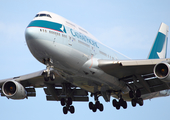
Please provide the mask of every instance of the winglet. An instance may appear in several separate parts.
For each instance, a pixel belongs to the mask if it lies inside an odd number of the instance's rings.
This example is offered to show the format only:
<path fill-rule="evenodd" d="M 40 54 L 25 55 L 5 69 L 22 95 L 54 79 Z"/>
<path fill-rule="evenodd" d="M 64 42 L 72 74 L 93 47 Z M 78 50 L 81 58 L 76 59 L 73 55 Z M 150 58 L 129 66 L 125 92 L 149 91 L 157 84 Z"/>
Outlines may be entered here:
<path fill-rule="evenodd" d="M 166 58 L 167 48 L 168 39 L 169 25 L 168 27 L 165 23 L 161 23 L 161 24 L 156 37 L 150 52 L 148 58 L 149 59 L 155 59 Z"/>

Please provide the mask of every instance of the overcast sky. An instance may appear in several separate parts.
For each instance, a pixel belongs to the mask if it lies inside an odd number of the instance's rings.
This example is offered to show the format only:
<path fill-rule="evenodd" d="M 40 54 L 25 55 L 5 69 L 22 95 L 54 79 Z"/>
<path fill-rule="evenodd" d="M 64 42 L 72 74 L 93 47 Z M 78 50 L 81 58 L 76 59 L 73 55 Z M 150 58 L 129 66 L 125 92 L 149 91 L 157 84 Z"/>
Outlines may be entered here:
<path fill-rule="evenodd" d="M 45 69 L 45 66 L 40 63 L 33 57 L 28 48 L 25 41 L 25 29 L 30 22 L 39 11 L 48 11 L 56 13 L 73 22 L 83 27 L 103 43 L 133 59 L 143 59 L 147 58 L 149 52 L 161 23 L 163 22 L 170 26 L 170 0 L 129 0 L 131 1 L 123 0 L 47 0 L 39 0 L 41 1 L 33 0 L 13 0 L 9 1 L 5 0 L 1 0 L 0 5 L 0 67 L 1 65 L 0 74 L 0 79 L 8 78 L 26 74 Z M 103 98 L 100 99 L 104 106 L 104 111 L 94 113 L 88 109 L 88 102 L 77 102 L 73 103 L 76 109 L 75 114 L 70 114 L 64 115 L 61 108 L 60 102 L 51 102 L 47 101 L 43 89 L 39 88 L 37 91 L 37 97 L 16 101 L 18 100 L 9 100 L 4 97 L 0 97 L 0 119 L 3 120 L 59 120 L 59 119 L 66 120 L 68 119 L 73 120 L 79 119 L 83 120 L 114 119 L 122 119 L 120 120 L 132 119 L 145 120 L 143 119 L 165 120 L 169 120 L 170 97 L 158 98 L 144 101 L 144 106 L 140 107 L 138 104 L 134 109 L 129 102 L 126 110 L 121 108 L 118 112 L 112 105 L 111 102 L 109 103 L 104 102 Z M 170 57 L 170 47 L 168 47 L 168 52 L 167 57 Z"/>

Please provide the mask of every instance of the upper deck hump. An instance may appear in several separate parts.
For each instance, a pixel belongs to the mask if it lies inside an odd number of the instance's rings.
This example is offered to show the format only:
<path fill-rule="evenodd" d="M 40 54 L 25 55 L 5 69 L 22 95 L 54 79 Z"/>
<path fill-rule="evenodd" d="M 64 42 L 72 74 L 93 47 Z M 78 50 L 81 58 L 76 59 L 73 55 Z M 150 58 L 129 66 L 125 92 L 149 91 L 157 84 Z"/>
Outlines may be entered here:
<path fill-rule="evenodd" d="M 57 14 L 50 12 L 46 11 L 42 11 L 38 13 L 37 13 L 33 20 L 44 20 L 56 23 L 63 24 L 63 25 L 75 30 L 85 35 L 98 42 L 101 42 L 99 41 L 91 34 L 86 30 L 78 25 L 68 20 Z"/>

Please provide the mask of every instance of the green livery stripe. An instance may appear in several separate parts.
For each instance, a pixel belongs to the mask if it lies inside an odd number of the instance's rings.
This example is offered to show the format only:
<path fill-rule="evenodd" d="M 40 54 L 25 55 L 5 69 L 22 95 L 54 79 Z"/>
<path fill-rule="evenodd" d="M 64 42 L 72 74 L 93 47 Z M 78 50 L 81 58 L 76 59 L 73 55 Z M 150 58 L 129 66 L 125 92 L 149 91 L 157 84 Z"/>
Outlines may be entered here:
<path fill-rule="evenodd" d="M 48 21 L 42 20 L 34 20 L 36 21 L 32 21 L 28 26 L 29 27 L 39 27 L 46 28 L 54 30 L 61 32 L 67 33 L 66 32 L 65 27 L 63 25 L 58 23 Z M 62 26 L 63 26 L 63 31 L 61 30 Z"/>
<path fill-rule="evenodd" d="M 148 59 L 159 59 L 159 57 L 157 53 L 157 52 L 161 52 L 163 48 L 166 36 L 164 36 L 166 35 L 160 32 L 158 32 L 157 36 L 154 43 L 149 56 Z"/>

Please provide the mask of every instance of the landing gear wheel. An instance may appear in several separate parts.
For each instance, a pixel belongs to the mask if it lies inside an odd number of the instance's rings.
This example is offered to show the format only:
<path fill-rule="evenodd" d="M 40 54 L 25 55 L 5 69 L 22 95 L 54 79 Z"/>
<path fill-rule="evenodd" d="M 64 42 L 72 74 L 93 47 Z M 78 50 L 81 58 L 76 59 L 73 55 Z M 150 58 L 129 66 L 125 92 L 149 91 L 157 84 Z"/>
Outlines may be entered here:
<path fill-rule="evenodd" d="M 63 98 L 62 97 L 60 102 L 63 107 L 65 104 L 65 99 Z"/>
<path fill-rule="evenodd" d="M 99 108 L 100 106 L 100 102 L 98 101 L 97 100 L 95 104 L 96 108 Z"/>
<path fill-rule="evenodd" d="M 136 97 L 141 97 L 141 92 L 138 88 L 136 91 Z"/>
<path fill-rule="evenodd" d="M 99 110 L 102 112 L 104 109 L 103 104 L 100 104 L 99 106 Z"/>
<path fill-rule="evenodd" d="M 45 81 L 49 81 L 49 78 L 47 74 L 49 73 L 45 72 L 44 75 L 44 79 Z"/>
<path fill-rule="evenodd" d="M 92 102 L 89 102 L 89 109 L 92 110 L 94 105 L 93 104 Z"/>
<path fill-rule="evenodd" d="M 96 112 L 97 110 L 96 106 L 94 105 L 92 109 L 93 112 Z"/>
<path fill-rule="evenodd" d="M 63 113 L 66 114 L 68 113 L 68 111 L 67 107 L 63 107 Z"/>
<path fill-rule="evenodd" d="M 124 99 L 123 101 L 122 97 L 119 101 L 120 106 L 123 106 Z"/>
<path fill-rule="evenodd" d="M 121 103 L 117 102 L 116 107 L 117 110 L 121 109 L 120 108 L 120 104 Z"/>
<path fill-rule="evenodd" d="M 67 101 L 67 105 L 72 105 L 72 98 L 70 96 Z"/>
<path fill-rule="evenodd" d="M 70 106 L 70 112 L 72 115 L 75 111 L 75 110 L 74 106 Z"/>
<path fill-rule="evenodd" d="M 133 91 L 129 91 L 129 97 L 132 98 L 134 97 Z"/>
<path fill-rule="evenodd" d="M 127 107 L 127 102 L 125 101 L 124 100 L 122 106 L 125 110 Z"/>
<path fill-rule="evenodd" d="M 50 76 L 51 81 L 54 81 L 55 80 L 55 76 L 53 72 L 52 73 L 51 71 Z"/>
<path fill-rule="evenodd" d="M 115 108 L 117 103 L 116 99 L 113 99 L 112 104 Z"/>
<path fill-rule="evenodd" d="M 143 99 L 141 98 L 139 98 L 138 103 L 140 106 L 143 106 Z"/>
<path fill-rule="evenodd" d="M 136 100 L 134 99 L 132 99 L 131 103 L 134 108 L 136 105 Z"/>

